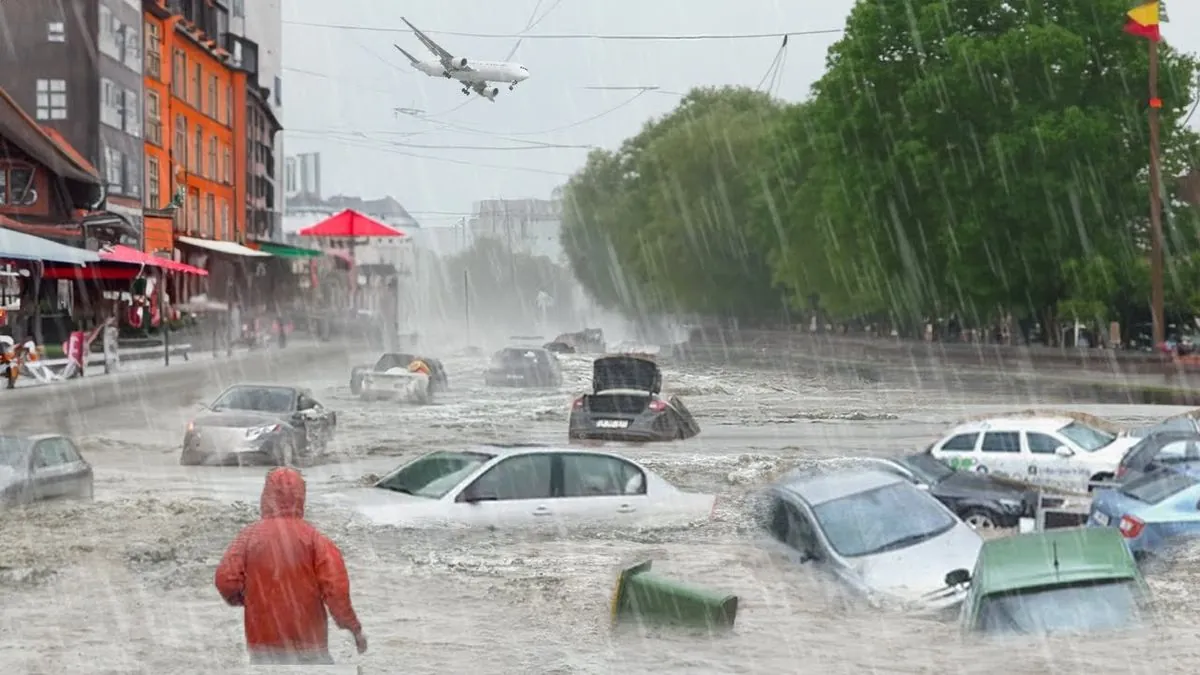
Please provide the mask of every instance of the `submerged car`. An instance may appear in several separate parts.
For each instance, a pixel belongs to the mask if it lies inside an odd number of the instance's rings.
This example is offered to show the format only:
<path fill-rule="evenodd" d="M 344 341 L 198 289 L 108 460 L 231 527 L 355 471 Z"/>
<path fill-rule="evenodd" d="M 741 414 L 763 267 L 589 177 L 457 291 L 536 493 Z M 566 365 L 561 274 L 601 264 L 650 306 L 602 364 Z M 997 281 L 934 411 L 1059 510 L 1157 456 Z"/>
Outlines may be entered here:
<path fill-rule="evenodd" d="M 1033 517 L 1040 493 L 1019 483 L 987 474 L 956 470 L 939 461 L 928 453 L 922 452 L 896 459 L 884 458 L 863 458 L 862 462 L 903 477 L 917 487 L 928 492 L 973 528 L 984 529 L 1017 527 L 1022 517 Z"/>
<path fill-rule="evenodd" d="M 1116 476 L 1117 482 L 1126 482 L 1164 466 L 1195 461 L 1200 461 L 1200 433 L 1193 431 L 1155 431 L 1145 436 L 1125 454 L 1118 467 Z"/>
<path fill-rule="evenodd" d="M 1035 635 L 1122 630 L 1140 625 L 1146 617 L 1149 593 L 1133 558 L 1115 530 L 1067 528 L 989 540 L 984 544 L 973 573 L 958 578 L 970 584 L 960 618 L 963 633 L 988 636 Z"/>
<path fill-rule="evenodd" d="M 556 353 L 604 353 L 606 345 L 602 329 L 585 329 L 578 332 L 560 334 L 552 341 L 545 344 L 543 348 Z"/>
<path fill-rule="evenodd" d="M 538 347 L 508 347 L 495 353 L 485 373 L 485 383 L 489 386 L 514 387 L 557 387 L 563 385 L 562 372 L 556 356 L 548 350 Z"/>
<path fill-rule="evenodd" d="M 1190 462 L 1160 468 L 1128 481 L 1113 489 L 1098 491 L 1093 498 L 1087 522 L 1088 526 L 1098 528 L 1113 528 L 1118 530 L 1135 556 L 1142 557 L 1190 539 L 1200 536 L 1200 462 Z"/>
<path fill-rule="evenodd" d="M 1191 411 L 1184 414 L 1169 417 L 1156 424 L 1133 428 L 1125 431 L 1123 435 L 1141 439 L 1160 432 L 1190 432 L 1194 434 L 1200 434 L 1200 411 Z"/>
<path fill-rule="evenodd" d="M 350 381 L 350 392 L 357 396 L 363 393 L 365 380 L 373 379 L 380 374 L 385 380 L 388 372 L 398 370 L 407 371 L 409 366 L 417 362 L 424 363 L 428 371 L 428 393 L 432 394 L 449 390 L 448 379 L 444 366 L 439 359 L 402 352 L 388 352 L 381 355 L 374 365 L 368 366 L 356 366 L 351 370 Z"/>
<path fill-rule="evenodd" d="M 70 439 L 60 435 L 47 434 L 31 436 L 0 435 L 0 504 L 8 506 L 28 504 L 38 501 L 66 498 L 92 499 L 93 494 L 94 477 L 91 465 L 83 459 L 78 449 Z"/>
<path fill-rule="evenodd" d="M 453 523 L 477 526 L 515 526 L 551 523 L 557 525 L 586 522 L 618 526 L 639 523 L 658 524 L 711 518 L 715 504 L 715 496 L 683 492 L 636 462 L 614 454 L 527 444 L 486 445 L 467 450 L 440 450 L 428 453 L 392 471 L 372 486 L 329 496 L 333 500 L 352 507 L 374 522 L 389 525 L 417 526 Z"/>
<path fill-rule="evenodd" d="M 662 394 L 662 373 L 653 358 L 641 355 L 614 355 L 596 359 L 593 364 L 592 393 L 574 399 L 569 418 L 568 438 L 572 440 L 663 441 L 691 438 L 700 432 L 699 426 L 690 412 L 678 397 L 665 398 Z"/>
<path fill-rule="evenodd" d="M 761 516 L 768 533 L 800 562 L 813 564 L 853 591 L 879 603 L 925 611 L 943 611 L 959 604 L 967 592 L 961 583 L 947 583 L 948 573 L 972 569 L 982 545 L 982 537 L 935 498 L 894 474 L 875 469 L 839 471 L 816 476 L 792 475 L 769 489 Z"/>
<path fill-rule="evenodd" d="M 1007 476 L 1035 485 L 1083 493 L 1090 491 L 1093 484 L 1112 481 L 1124 453 L 1138 441 L 1129 437 L 1120 437 L 1071 417 L 998 417 L 959 425 L 930 447 L 931 455 L 957 469 Z"/>
<path fill-rule="evenodd" d="M 181 465 L 248 465 L 293 466 L 322 452 L 333 436 L 337 420 L 335 412 L 324 407 L 306 389 L 284 386 L 242 384 L 229 387 L 188 424 L 184 437 Z"/>

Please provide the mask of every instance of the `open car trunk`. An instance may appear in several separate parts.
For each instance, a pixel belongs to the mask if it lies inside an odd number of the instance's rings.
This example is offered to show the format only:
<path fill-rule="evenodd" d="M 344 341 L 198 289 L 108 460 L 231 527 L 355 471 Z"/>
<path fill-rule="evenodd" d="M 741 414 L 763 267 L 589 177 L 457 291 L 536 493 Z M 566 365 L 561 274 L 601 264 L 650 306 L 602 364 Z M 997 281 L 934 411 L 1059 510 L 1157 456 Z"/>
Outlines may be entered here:
<path fill-rule="evenodd" d="M 649 359 L 631 356 L 608 356 L 596 359 L 593 365 L 593 390 L 595 394 L 616 390 L 624 390 L 620 394 L 629 396 L 636 392 L 645 392 L 647 401 L 649 394 L 661 393 L 662 379 L 661 372 L 656 363 Z"/>

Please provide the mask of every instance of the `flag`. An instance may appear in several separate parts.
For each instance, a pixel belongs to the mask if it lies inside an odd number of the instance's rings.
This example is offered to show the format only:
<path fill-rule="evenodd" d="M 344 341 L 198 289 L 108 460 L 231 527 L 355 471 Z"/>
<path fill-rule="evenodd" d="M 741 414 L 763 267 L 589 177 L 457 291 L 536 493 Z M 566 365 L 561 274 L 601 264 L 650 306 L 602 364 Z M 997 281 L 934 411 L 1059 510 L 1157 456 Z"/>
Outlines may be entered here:
<path fill-rule="evenodd" d="M 1151 2 L 1137 7 L 1127 12 L 1127 20 L 1123 30 L 1132 35 L 1146 38 L 1152 41 L 1157 42 L 1161 40 L 1160 27 L 1160 2 Z"/>

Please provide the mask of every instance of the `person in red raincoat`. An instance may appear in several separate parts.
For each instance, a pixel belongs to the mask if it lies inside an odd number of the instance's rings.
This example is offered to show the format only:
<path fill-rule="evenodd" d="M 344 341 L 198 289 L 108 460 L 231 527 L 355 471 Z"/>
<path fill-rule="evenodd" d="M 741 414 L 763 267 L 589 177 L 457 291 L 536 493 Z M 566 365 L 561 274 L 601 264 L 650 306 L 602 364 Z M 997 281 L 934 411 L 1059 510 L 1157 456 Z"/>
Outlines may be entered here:
<path fill-rule="evenodd" d="M 353 633 L 359 654 L 367 650 L 367 642 L 351 602 L 348 576 L 342 555 L 336 545 L 304 520 L 306 486 L 302 476 L 292 468 L 277 468 L 267 474 L 261 498 L 261 520 L 244 528 L 236 537 L 222 558 L 215 575 L 215 587 L 228 604 L 244 607 L 244 627 L 251 664 L 310 664 L 333 663 L 328 651 L 327 609 L 337 626 Z"/>

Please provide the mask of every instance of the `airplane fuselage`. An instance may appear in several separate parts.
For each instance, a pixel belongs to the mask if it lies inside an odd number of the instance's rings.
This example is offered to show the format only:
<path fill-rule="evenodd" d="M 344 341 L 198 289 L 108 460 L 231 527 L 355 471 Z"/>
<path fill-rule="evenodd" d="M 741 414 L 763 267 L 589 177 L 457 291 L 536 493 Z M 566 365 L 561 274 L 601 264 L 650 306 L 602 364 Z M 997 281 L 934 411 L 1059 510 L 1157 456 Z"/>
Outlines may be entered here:
<path fill-rule="evenodd" d="M 426 60 L 413 64 L 416 68 L 428 75 L 435 77 L 443 77 L 448 76 L 463 83 L 472 84 L 492 82 L 500 82 L 514 84 L 523 81 L 529 77 L 528 70 L 517 64 L 503 62 L 467 61 L 467 68 L 456 68 L 448 70 L 439 60 Z"/>

